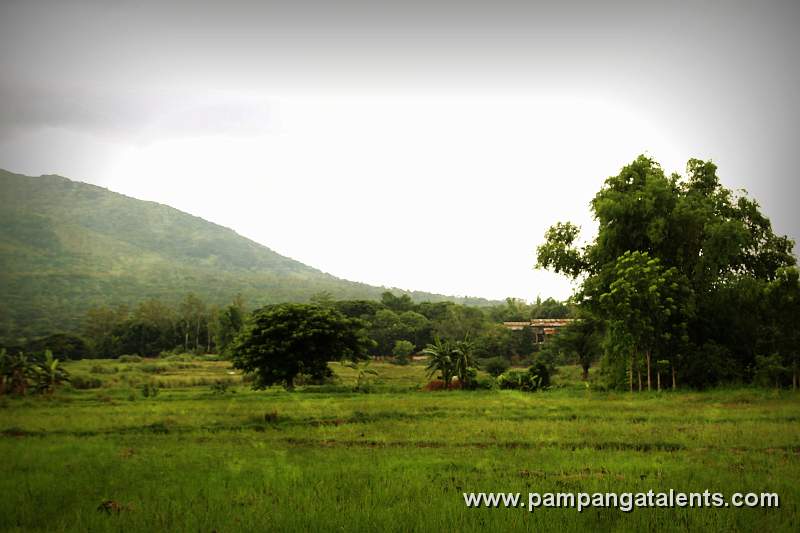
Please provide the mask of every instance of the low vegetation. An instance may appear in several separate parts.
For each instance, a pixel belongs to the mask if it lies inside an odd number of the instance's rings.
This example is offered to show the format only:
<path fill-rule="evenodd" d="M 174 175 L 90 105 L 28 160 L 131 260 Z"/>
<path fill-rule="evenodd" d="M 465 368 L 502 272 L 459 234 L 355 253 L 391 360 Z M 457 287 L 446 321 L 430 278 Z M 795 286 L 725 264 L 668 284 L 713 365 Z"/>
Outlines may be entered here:
<path fill-rule="evenodd" d="M 325 524 L 326 529 L 400 531 L 417 530 L 503 531 L 512 530 L 600 530 L 796 530 L 800 467 L 800 402 L 791 392 L 747 388 L 704 392 L 614 393 L 583 385 L 580 366 L 559 367 L 546 393 L 510 390 L 426 392 L 427 374 L 424 361 L 401 365 L 378 361 L 370 363 L 368 395 L 358 384 L 363 368 L 332 364 L 333 380 L 327 385 L 298 385 L 293 393 L 277 387 L 258 392 L 226 361 L 147 360 L 128 363 L 111 360 L 77 361 L 63 364 L 74 380 L 51 395 L 0 398 L 0 455 L 13 460 L 0 461 L 0 530 L 9 531 L 308 530 L 309 524 Z M 638 509 L 628 513 L 612 509 L 539 509 L 531 513 L 521 509 L 466 509 L 462 492 L 643 491 L 660 490 L 779 493 L 781 509 Z M 101 387 L 81 391 L 73 385 L 75 378 L 102 380 Z M 166 371 L 154 374 L 142 370 L 148 364 L 165 365 Z"/>

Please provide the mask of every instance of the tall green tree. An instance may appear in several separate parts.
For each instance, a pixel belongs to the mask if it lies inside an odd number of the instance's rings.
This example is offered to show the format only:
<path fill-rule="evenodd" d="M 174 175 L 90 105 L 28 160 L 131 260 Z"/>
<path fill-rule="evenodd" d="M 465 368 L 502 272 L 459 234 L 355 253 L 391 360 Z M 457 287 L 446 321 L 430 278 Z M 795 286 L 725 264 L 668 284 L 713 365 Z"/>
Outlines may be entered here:
<path fill-rule="evenodd" d="M 674 335 L 684 336 L 687 328 L 686 317 L 692 309 L 691 293 L 676 268 L 665 269 L 658 258 L 651 258 L 647 252 L 627 252 L 618 258 L 612 273 L 613 280 L 608 291 L 600 295 L 600 309 L 612 333 L 630 353 L 629 386 L 633 391 L 634 372 L 639 373 L 639 390 L 642 388 L 641 375 L 638 363 L 642 354 L 646 365 L 647 389 L 652 390 L 653 353 L 658 351 L 660 346 Z"/>
<path fill-rule="evenodd" d="M 568 222 L 555 224 L 545 233 L 545 241 L 537 250 L 537 265 L 582 281 L 575 301 L 594 315 L 601 315 L 600 296 L 609 293 L 618 275 L 617 260 L 627 252 L 647 253 L 651 259 L 658 259 L 664 270 L 675 269 L 692 296 L 696 311 L 687 324 L 688 339 L 680 354 L 673 353 L 674 364 L 695 385 L 708 384 L 708 379 L 697 379 L 699 366 L 696 360 L 704 346 L 715 345 L 741 373 L 754 363 L 754 341 L 742 343 L 725 319 L 727 309 L 722 301 L 742 300 L 751 285 L 771 282 L 780 268 L 794 265 L 793 242 L 788 237 L 776 235 L 755 201 L 721 186 L 714 163 L 693 159 L 689 161 L 685 178 L 675 174 L 666 176 L 657 162 L 641 155 L 617 175 L 609 177 L 591 202 L 591 208 L 598 225 L 598 235 L 585 245 L 580 245 L 580 228 Z M 632 340 L 617 328 L 607 345 L 616 349 Z M 676 340 L 673 336 L 669 342 L 659 342 L 656 347 L 666 351 L 669 344 Z M 749 320 L 762 321 L 768 318 L 758 313 Z"/>
<path fill-rule="evenodd" d="M 795 391 L 800 384 L 800 275 L 797 268 L 780 268 L 775 277 L 765 288 L 765 299 L 766 311 L 773 319 L 769 321 L 769 325 L 772 330 L 767 337 L 772 342 L 766 347 L 770 352 L 782 355 L 781 362 L 791 373 L 792 387 Z"/>
<path fill-rule="evenodd" d="M 234 339 L 241 331 L 244 325 L 246 317 L 246 310 L 243 297 L 239 293 L 230 304 L 226 306 L 216 314 L 216 342 L 219 352 L 228 354 L 228 349 Z"/>

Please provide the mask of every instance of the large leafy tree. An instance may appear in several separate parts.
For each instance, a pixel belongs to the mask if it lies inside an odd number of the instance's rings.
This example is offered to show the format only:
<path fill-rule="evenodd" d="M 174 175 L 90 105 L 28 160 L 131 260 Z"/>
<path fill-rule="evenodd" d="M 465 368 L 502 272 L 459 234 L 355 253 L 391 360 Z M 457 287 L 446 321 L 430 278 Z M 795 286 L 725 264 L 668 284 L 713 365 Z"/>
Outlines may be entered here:
<path fill-rule="evenodd" d="M 704 346 L 713 346 L 715 353 L 723 354 L 742 372 L 754 362 L 755 341 L 740 342 L 737 331 L 723 318 L 730 313 L 730 305 L 723 302 L 749 301 L 746 294 L 759 292 L 749 289 L 772 281 L 780 268 L 794 265 L 793 242 L 788 237 L 775 235 L 768 219 L 761 213 L 757 203 L 743 194 L 733 192 L 721 185 L 713 163 L 694 159 L 687 162 L 687 176 L 665 175 L 658 163 L 645 156 L 640 156 L 615 176 L 609 177 L 590 204 L 598 226 L 596 238 L 580 247 L 580 228 L 568 222 L 554 224 L 545 234 L 545 242 L 537 249 L 537 265 L 582 281 L 576 300 L 593 315 L 604 316 L 599 296 L 610 293 L 618 277 L 617 260 L 627 252 L 647 253 L 650 259 L 657 259 L 664 270 L 674 269 L 686 289 L 673 296 L 684 296 L 694 302 L 696 313 L 687 322 L 687 347 L 680 349 L 677 337 L 663 338 L 653 347 L 671 354 L 692 383 L 702 386 L 722 373 L 707 373 L 708 379 L 695 380 L 697 364 L 692 358 L 678 357 L 678 353 L 694 353 L 694 359 L 702 355 Z M 632 342 L 628 335 L 619 335 L 622 330 L 609 328 L 611 348 Z M 688 309 L 692 302 L 675 300 L 679 309 Z M 752 322 L 766 319 L 761 314 L 747 318 Z"/>
<path fill-rule="evenodd" d="M 764 288 L 767 311 L 773 318 L 769 323 L 773 330 L 767 338 L 771 340 L 771 346 L 767 346 L 770 351 L 783 356 L 781 364 L 791 372 L 793 389 L 797 389 L 800 384 L 800 274 L 797 268 L 784 268 L 779 270 L 774 280 Z"/>
<path fill-rule="evenodd" d="M 259 389 L 278 384 L 293 388 L 295 378 L 300 374 L 307 374 L 316 379 L 324 378 L 331 373 L 327 363 L 333 360 L 345 360 L 354 361 L 366 358 L 371 341 L 364 334 L 362 321 L 351 319 L 330 307 L 302 304 L 282 304 L 262 308 L 254 312 L 242 331 L 236 338 L 231 347 L 234 367 L 252 374 L 255 379 L 253 387 Z"/>

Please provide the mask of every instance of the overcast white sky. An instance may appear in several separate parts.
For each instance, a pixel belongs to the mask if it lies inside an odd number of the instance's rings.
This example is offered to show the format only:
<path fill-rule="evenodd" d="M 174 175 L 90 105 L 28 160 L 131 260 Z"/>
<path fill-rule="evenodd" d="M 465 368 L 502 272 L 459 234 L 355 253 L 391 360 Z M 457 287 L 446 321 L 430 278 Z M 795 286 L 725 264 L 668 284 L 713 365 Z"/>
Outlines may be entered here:
<path fill-rule="evenodd" d="M 653 4 L 645 2 L 404 2 L 400 3 L 299 1 L 291 2 L 33 2 L 1 2 L 0 6 L 0 168 L 32 175 L 55 173 L 139 198 L 164 203 L 228 227 L 283 254 L 343 278 L 380 285 L 486 298 L 568 296 L 571 290 L 564 278 L 532 269 L 546 227 L 559 220 L 571 220 L 594 232 L 588 202 L 606 178 L 643 151 L 658 159 L 667 171 L 683 171 L 688 157 L 713 158 L 727 187 L 745 188 L 759 200 L 778 232 L 800 237 L 796 202 L 800 196 L 795 159 L 800 142 L 799 66 L 800 3 L 715 1 Z"/>

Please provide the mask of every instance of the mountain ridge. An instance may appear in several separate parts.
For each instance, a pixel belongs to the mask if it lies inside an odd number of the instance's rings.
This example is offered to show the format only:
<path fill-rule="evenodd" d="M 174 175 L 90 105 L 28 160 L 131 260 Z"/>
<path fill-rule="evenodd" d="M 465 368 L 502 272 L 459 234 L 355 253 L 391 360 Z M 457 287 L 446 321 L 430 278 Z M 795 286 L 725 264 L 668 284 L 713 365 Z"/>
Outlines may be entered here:
<path fill-rule="evenodd" d="M 88 308 L 103 305 L 133 305 L 152 297 L 173 304 L 192 292 L 215 304 L 224 304 L 240 292 L 250 304 L 255 306 L 284 301 L 306 301 L 316 293 L 329 293 L 332 297 L 376 299 L 386 290 L 408 294 L 416 301 L 450 301 L 479 305 L 493 303 L 482 298 L 454 297 L 431 293 L 374 286 L 340 278 L 285 256 L 224 226 L 161 203 L 138 199 L 92 184 L 77 181 L 55 174 L 33 177 L 0 170 L 0 338 L 28 337 L 60 331 L 77 331 Z"/>

